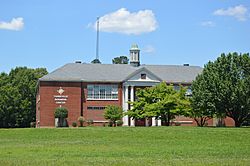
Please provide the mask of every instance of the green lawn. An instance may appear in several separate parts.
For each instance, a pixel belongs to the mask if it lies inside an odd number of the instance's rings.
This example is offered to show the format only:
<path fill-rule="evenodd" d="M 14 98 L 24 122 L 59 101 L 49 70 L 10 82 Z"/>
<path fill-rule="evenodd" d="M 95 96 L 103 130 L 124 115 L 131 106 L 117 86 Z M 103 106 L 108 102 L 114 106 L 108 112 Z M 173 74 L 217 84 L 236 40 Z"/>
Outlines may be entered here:
<path fill-rule="evenodd" d="M 114 128 L 102 127 L 69 128 L 49 129 L 0 129 L 0 166 L 11 165 L 102 165 L 126 165 L 130 166 L 137 165 L 250 165 L 250 128 L 211 128 L 183 127 L 177 126 L 175 127 L 138 127 L 134 128 L 126 127 L 118 127 Z"/>

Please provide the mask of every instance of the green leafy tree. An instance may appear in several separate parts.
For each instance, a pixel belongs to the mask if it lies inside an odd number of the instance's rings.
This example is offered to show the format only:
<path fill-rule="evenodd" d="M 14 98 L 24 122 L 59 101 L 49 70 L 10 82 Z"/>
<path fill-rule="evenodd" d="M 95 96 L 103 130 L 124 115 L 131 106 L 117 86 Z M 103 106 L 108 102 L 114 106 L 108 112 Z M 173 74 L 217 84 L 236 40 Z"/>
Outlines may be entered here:
<path fill-rule="evenodd" d="M 115 64 L 128 64 L 129 60 L 126 56 L 121 56 L 119 57 L 114 57 L 116 58 L 112 59 L 112 63 Z"/>
<path fill-rule="evenodd" d="M 216 116 L 221 117 L 229 116 L 233 119 L 236 127 L 240 127 L 244 121 L 250 118 L 250 59 L 249 54 L 228 53 L 227 55 L 223 54 L 213 62 L 209 62 L 204 68 L 203 72 L 201 74 L 194 82 L 193 87 L 193 100 L 195 107 L 196 111 L 204 111 L 206 109 L 212 112 L 211 113 L 215 112 Z M 203 80 L 202 83 L 199 83 L 201 76 Z M 201 84 L 202 88 L 198 86 L 195 84 Z M 201 112 L 204 116 L 205 114 Z"/>
<path fill-rule="evenodd" d="M 188 115 L 188 111 L 190 111 L 190 104 L 189 99 L 185 96 L 186 90 L 186 89 L 182 87 L 179 91 L 174 90 L 173 86 L 169 86 L 164 82 L 161 83 L 153 87 L 138 90 L 136 94 L 138 99 L 137 101 L 130 103 L 133 105 L 133 109 L 129 110 L 126 114 L 135 119 L 145 118 L 156 117 L 161 118 L 166 125 L 169 126 L 172 119 L 174 119 L 176 115 Z"/>
<path fill-rule="evenodd" d="M 121 107 L 113 105 L 110 105 L 106 107 L 104 111 L 104 117 L 105 119 L 110 120 L 110 121 L 112 124 L 112 126 L 116 126 L 116 121 L 121 119 L 123 115 L 123 111 L 122 111 Z"/>
<path fill-rule="evenodd" d="M 95 59 L 91 61 L 91 63 L 96 64 L 101 64 L 101 61 L 99 59 Z"/>
<path fill-rule="evenodd" d="M 58 127 L 66 127 L 66 125 L 64 125 L 65 120 L 68 116 L 68 109 L 64 107 L 57 107 L 54 113 L 56 119 L 57 117 L 58 119 Z"/>
<path fill-rule="evenodd" d="M 3 73 L 0 74 L 0 127 L 30 127 L 30 122 L 34 122 L 36 117 L 36 91 L 37 83 L 38 79 L 47 73 L 46 69 L 42 68 L 32 69 L 25 67 L 18 67 L 11 70 L 9 74 Z"/>
<path fill-rule="evenodd" d="M 209 86 L 212 84 L 206 84 L 206 80 L 204 77 L 204 75 L 198 75 L 192 85 L 192 91 L 191 106 L 192 108 L 190 112 L 190 117 L 194 118 L 194 119 L 197 124 L 197 126 L 203 127 L 209 119 L 213 118 L 213 117 L 215 114 L 215 106 L 212 101 L 213 99 L 211 94 L 208 90 L 211 88 Z M 205 70 L 202 72 L 206 73 L 207 71 Z"/>

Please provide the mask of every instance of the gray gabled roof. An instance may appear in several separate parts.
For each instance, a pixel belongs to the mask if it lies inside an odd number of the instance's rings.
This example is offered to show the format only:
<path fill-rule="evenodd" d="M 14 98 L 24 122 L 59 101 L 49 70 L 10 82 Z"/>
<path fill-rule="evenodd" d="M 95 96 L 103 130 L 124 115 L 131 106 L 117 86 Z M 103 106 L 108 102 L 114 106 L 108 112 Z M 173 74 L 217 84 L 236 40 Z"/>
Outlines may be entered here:
<path fill-rule="evenodd" d="M 191 83 L 199 73 L 201 73 L 203 69 L 201 67 L 197 66 L 191 66 L 173 65 L 145 65 L 146 68 L 150 71 L 155 74 L 163 80 L 169 83 Z"/>
<path fill-rule="evenodd" d="M 195 78 L 202 70 L 202 68 L 197 66 L 165 65 L 142 65 L 138 67 L 134 67 L 128 64 L 96 64 L 74 63 L 69 63 L 48 74 L 39 79 L 39 81 L 68 81 L 81 82 L 79 81 L 88 82 L 122 82 L 126 79 L 133 73 L 134 73 L 138 70 L 144 70 L 141 68 L 144 68 L 151 72 L 160 79 L 170 83 L 191 83 Z"/>
<path fill-rule="evenodd" d="M 164 81 L 162 79 L 153 73 L 144 66 L 139 66 L 141 67 L 135 67 L 138 69 L 128 75 L 123 81 L 127 81 L 134 76 L 139 73 L 145 73 L 145 72 L 149 74 L 150 74 L 150 75 L 155 77 L 157 81 Z"/>
<path fill-rule="evenodd" d="M 129 65 L 115 64 L 95 64 L 75 63 L 69 63 L 46 75 L 39 80 L 42 81 L 77 81 L 98 82 L 120 82 L 130 74 L 136 70 L 137 69 Z"/>

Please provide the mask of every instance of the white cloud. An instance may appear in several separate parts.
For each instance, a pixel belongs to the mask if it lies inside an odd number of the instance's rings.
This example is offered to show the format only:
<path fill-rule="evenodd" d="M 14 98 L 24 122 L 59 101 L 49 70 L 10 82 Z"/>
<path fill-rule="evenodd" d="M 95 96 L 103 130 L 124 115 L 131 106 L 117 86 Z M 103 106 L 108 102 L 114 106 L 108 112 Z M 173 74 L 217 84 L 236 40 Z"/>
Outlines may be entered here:
<path fill-rule="evenodd" d="M 212 21 L 203 21 L 202 23 L 201 21 L 201 26 L 210 27 L 215 27 L 217 25 Z"/>
<path fill-rule="evenodd" d="M 247 15 L 247 8 L 242 5 L 237 5 L 239 6 L 231 7 L 230 7 L 226 9 L 219 9 L 213 12 L 215 13 L 212 14 L 216 15 L 221 16 L 229 16 L 234 17 L 238 20 L 240 21 L 244 21 L 246 20 L 248 16 Z"/>
<path fill-rule="evenodd" d="M 142 51 L 146 53 L 149 53 L 150 54 L 155 52 L 155 48 L 151 45 L 147 45 Z"/>
<path fill-rule="evenodd" d="M 126 34 L 130 34 L 139 35 L 139 34 L 151 32 L 156 30 L 157 26 L 157 22 L 153 12 L 150 10 L 142 10 L 133 13 L 124 8 L 122 8 L 114 12 L 110 13 L 109 13 L 99 18 L 100 31 L 107 32 L 113 32 Z M 95 22 L 94 28 L 96 28 L 96 24 Z"/>
<path fill-rule="evenodd" d="M 0 29 L 13 30 L 17 31 L 21 30 L 24 26 L 23 18 L 21 17 L 17 17 L 19 18 L 14 18 L 9 22 L 0 22 Z"/>

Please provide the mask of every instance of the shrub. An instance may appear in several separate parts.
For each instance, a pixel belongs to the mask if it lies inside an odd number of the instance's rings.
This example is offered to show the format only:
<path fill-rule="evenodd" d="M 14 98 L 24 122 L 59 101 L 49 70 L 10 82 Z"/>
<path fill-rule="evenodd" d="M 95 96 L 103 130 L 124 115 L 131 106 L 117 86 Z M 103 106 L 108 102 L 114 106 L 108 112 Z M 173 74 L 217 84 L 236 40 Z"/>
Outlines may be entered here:
<path fill-rule="evenodd" d="M 108 127 L 112 127 L 113 126 L 113 122 L 111 121 L 109 121 L 107 125 Z"/>
<path fill-rule="evenodd" d="M 80 127 L 83 127 L 83 123 L 85 122 L 85 118 L 82 116 L 81 116 L 77 118 L 79 119 L 78 120 L 80 124 Z"/>
<path fill-rule="evenodd" d="M 88 119 L 87 122 L 88 126 L 90 126 L 94 123 L 92 119 Z"/>
<path fill-rule="evenodd" d="M 68 126 L 67 123 L 66 119 L 64 119 L 68 117 L 68 112 L 67 108 L 62 107 L 58 107 L 58 109 L 57 107 L 54 113 L 56 119 L 57 117 L 58 119 L 58 127 L 66 127 Z"/>
<path fill-rule="evenodd" d="M 77 127 L 77 122 L 72 122 L 72 126 L 75 127 Z"/>
<path fill-rule="evenodd" d="M 175 122 L 175 126 L 181 126 L 181 122 Z"/>
<path fill-rule="evenodd" d="M 222 118 L 218 118 L 218 123 L 217 121 L 216 127 L 225 127 L 225 120 Z"/>
<path fill-rule="evenodd" d="M 55 117 L 56 118 L 67 118 L 68 116 L 68 112 L 67 108 L 62 107 L 58 107 L 58 109 L 57 107 L 54 113 Z"/>
<path fill-rule="evenodd" d="M 116 121 L 121 119 L 123 115 L 123 112 L 121 107 L 113 105 L 110 105 L 106 107 L 104 111 L 104 115 L 105 119 L 109 120 L 111 122 L 111 126 L 116 125 L 115 121 L 116 123 Z"/>
<path fill-rule="evenodd" d="M 36 126 L 36 122 L 31 122 L 30 125 L 31 128 L 35 128 Z"/>
<path fill-rule="evenodd" d="M 117 120 L 116 122 L 117 126 L 122 126 L 123 122 L 122 120 Z"/>

